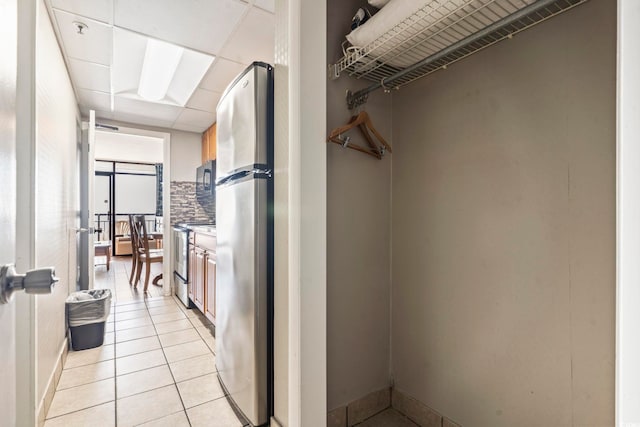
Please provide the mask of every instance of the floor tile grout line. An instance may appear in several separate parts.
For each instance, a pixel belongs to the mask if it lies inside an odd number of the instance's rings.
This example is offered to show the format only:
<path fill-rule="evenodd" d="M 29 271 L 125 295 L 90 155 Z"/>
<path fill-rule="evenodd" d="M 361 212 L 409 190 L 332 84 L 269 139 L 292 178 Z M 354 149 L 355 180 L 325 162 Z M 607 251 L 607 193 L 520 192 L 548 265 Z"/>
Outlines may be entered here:
<path fill-rule="evenodd" d="M 189 423 L 189 426 L 191 426 L 191 423 L 190 423 L 185 409 L 181 410 L 183 411 L 177 411 L 175 412 L 161 417 L 146 421 L 140 424 L 137 424 L 133 427 L 141 426 L 145 424 L 160 420 L 180 413 L 184 413 Z"/>
<path fill-rule="evenodd" d="M 137 355 L 153 351 L 155 351 L 161 348 L 161 346 L 159 340 L 158 339 L 158 344 L 160 345 L 158 348 L 144 349 L 146 350 L 136 351 L 134 352 L 126 355 L 120 356 L 117 355 L 117 347 L 116 350 L 116 355 L 115 359 L 119 359 Z M 157 336 L 148 336 L 150 337 L 146 337 L 134 340 L 121 342 L 120 345 L 127 343 L 130 343 L 134 341 L 147 339 L 150 338 L 157 338 Z"/>
<path fill-rule="evenodd" d="M 171 377 L 173 381 L 173 384 L 178 395 L 184 412 L 188 422 L 191 427 L 191 422 L 186 411 L 186 407 L 183 399 L 179 389 L 177 385 L 177 383 L 166 354 L 164 350 L 164 347 L 160 348 L 162 349 L 163 356 L 168 366 Z M 155 323 L 153 326 L 156 332 L 156 336 L 158 333 Z"/>
<path fill-rule="evenodd" d="M 186 344 L 198 341 L 198 340 L 202 340 L 202 338 L 198 337 L 199 338 L 195 339 L 179 343 L 165 346 L 164 344 L 163 346 L 161 342 L 161 347 L 164 348 L 172 347 L 175 346 L 179 345 Z"/>
<path fill-rule="evenodd" d="M 115 408 L 115 399 L 93 405 L 83 408 L 71 411 L 67 413 L 61 414 L 54 417 L 49 417 L 45 418 L 45 421 L 49 421 L 58 418 L 70 415 L 79 412 L 89 409 L 108 404 L 113 402 Z"/>
<path fill-rule="evenodd" d="M 106 280 L 110 282 L 110 287 L 116 299 L 111 308 L 113 319 L 113 332 L 113 343 L 108 345 L 113 345 L 114 356 L 104 360 L 99 360 L 68 368 L 73 369 L 105 362 L 112 362 L 114 366 L 114 376 L 104 379 L 113 379 L 115 390 L 116 426 L 117 424 L 117 403 L 118 399 L 117 386 L 117 379 L 120 377 L 164 366 L 168 367 L 174 387 L 178 393 L 182 406 L 182 411 L 166 415 L 162 418 L 183 412 L 191 426 L 191 423 L 171 367 L 171 363 L 179 363 L 211 354 L 215 358 L 215 352 L 206 340 L 210 337 L 216 339 L 209 329 L 208 333 L 199 330 L 207 327 L 201 320 L 180 304 L 174 297 L 170 300 L 163 296 L 150 294 L 126 301 L 118 301 L 119 291 L 124 291 L 128 286 L 120 286 L 118 281 L 127 278 L 113 268 Z M 161 350 L 166 364 L 146 368 L 119 375 L 116 368 L 117 359 L 136 355 L 155 350 Z M 200 340 L 204 341 L 206 352 L 170 362 L 164 349 L 196 342 Z M 118 356 L 117 348 L 128 342 L 154 337 L 155 336 L 160 344 L 159 348 L 132 353 L 125 356 Z M 166 346 L 162 345 L 159 335 L 177 334 L 195 328 L 199 338 Z M 146 337 L 142 336 L 120 341 L 122 335 L 127 331 L 151 326 L 154 333 Z M 151 320 L 150 324 L 115 330 L 115 325 L 119 322 L 144 318 L 148 316 Z M 186 320 L 189 327 L 170 331 L 166 331 L 160 334 L 158 329 L 159 325 Z M 166 316 L 171 317 L 181 317 L 159 322 L 154 322 L 154 317 Z M 128 397 L 170 386 L 170 384 L 162 387 L 157 387 L 127 396 Z M 144 315 L 140 313 L 129 315 L 123 314 L 145 310 Z M 195 407 L 217 400 L 213 399 L 194 406 Z M 122 270 L 126 271 L 125 263 L 121 263 Z M 193 377 L 182 381 L 189 381 L 199 377 Z M 182 316 L 171 315 L 179 312 Z M 216 373 L 215 369 L 207 375 Z M 119 315 L 127 318 L 121 320 Z M 136 307 L 129 307 L 136 304 Z"/>

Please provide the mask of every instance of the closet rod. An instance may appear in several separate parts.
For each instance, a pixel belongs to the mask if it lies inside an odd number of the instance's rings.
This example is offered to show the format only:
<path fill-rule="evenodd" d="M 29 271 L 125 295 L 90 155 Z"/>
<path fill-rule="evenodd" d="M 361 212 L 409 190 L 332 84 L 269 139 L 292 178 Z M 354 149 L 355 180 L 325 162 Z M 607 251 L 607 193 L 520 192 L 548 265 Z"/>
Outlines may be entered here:
<path fill-rule="evenodd" d="M 427 67 L 436 62 L 443 59 L 459 50 L 475 43 L 497 31 L 509 26 L 558 2 L 558 0 L 539 0 L 503 18 L 475 33 L 404 69 L 390 76 L 384 78 L 368 87 L 352 93 L 350 90 L 347 94 L 347 103 L 350 110 L 366 103 L 367 98 L 370 93 L 382 88 L 388 91 L 392 88 L 395 88 L 393 84 L 396 80 L 401 79 L 423 67 Z M 588 0 L 565 0 L 572 4 L 567 10 Z M 515 31 L 508 31 L 509 35 L 498 38 L 494 43 L 512 35 L 528 27 L 520 28 Z M 547 18 L 544 18 L 539 21 L 541 22 Z"/>

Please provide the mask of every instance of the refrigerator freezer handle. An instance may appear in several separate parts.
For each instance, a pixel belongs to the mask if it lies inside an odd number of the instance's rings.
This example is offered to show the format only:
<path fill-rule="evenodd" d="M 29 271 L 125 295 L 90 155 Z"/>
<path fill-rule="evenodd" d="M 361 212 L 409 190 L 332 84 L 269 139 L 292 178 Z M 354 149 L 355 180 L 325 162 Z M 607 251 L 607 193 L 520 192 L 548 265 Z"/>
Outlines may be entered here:
<path fill-rule="evenodd" d="M 207 191 L 211 190 L 212 180 L 212 171 L 208 169 L 204 171 L 203 178 L 203 189 Z"/>

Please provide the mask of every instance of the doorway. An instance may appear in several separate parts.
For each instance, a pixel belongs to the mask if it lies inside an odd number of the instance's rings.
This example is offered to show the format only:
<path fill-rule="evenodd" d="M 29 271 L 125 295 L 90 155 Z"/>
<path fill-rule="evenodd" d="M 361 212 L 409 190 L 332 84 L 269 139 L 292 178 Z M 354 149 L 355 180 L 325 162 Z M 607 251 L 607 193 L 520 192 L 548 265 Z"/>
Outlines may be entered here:
<path fill-rule="evenodd" d="M 161 237 L 165 260 L 169 258 L 171 243 L 165 234 L 163 212 L 169 212 L 169 186 L 161 183 L 169 181 L 170 171 L 170 133 L 117 126 L 96 124 L 93 159 L 93 173 L 89 174 L 93 185 L 88 186 L 91 190 L 91 221 L 96 241 L 110 241 L 111 254 L 115 256 L 127 256 L 131 254 L 128 225 L 128 214 L 145 215 L 148 229 Z M 107 263 L 104 258 L 99 258 L 91 262 L 89 266 L 91 277 L 95 277 L 96 271 L 102 272 L 105 268 L 96 270 Z M 170 281 L 164 280 L 162 284 L 162 293 L 170 296 L 171 288 Z M 169 273 L 170 266 L 167 260 L 162 267 L 163 277 L 171 277 Z M 118 246 L 119 238 L 124 241 Z"/>

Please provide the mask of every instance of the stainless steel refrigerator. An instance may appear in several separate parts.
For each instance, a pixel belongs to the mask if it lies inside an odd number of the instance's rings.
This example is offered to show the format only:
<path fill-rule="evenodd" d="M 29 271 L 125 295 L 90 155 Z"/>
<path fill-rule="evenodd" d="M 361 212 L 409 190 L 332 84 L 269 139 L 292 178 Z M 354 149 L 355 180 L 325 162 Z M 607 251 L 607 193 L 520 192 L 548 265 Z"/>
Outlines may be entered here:
<path fill-rule="evenodd" d="M 273 67 L 263 63 L 253 63 L 230 84 L 217 105 L 217 160 L 216 183 L 217 261 L 216 304 L 216 364 L 219 379 L 231 400 L 253 426 L 266 424 L 272 412 L 273 356 L 273 150 Z"/>

